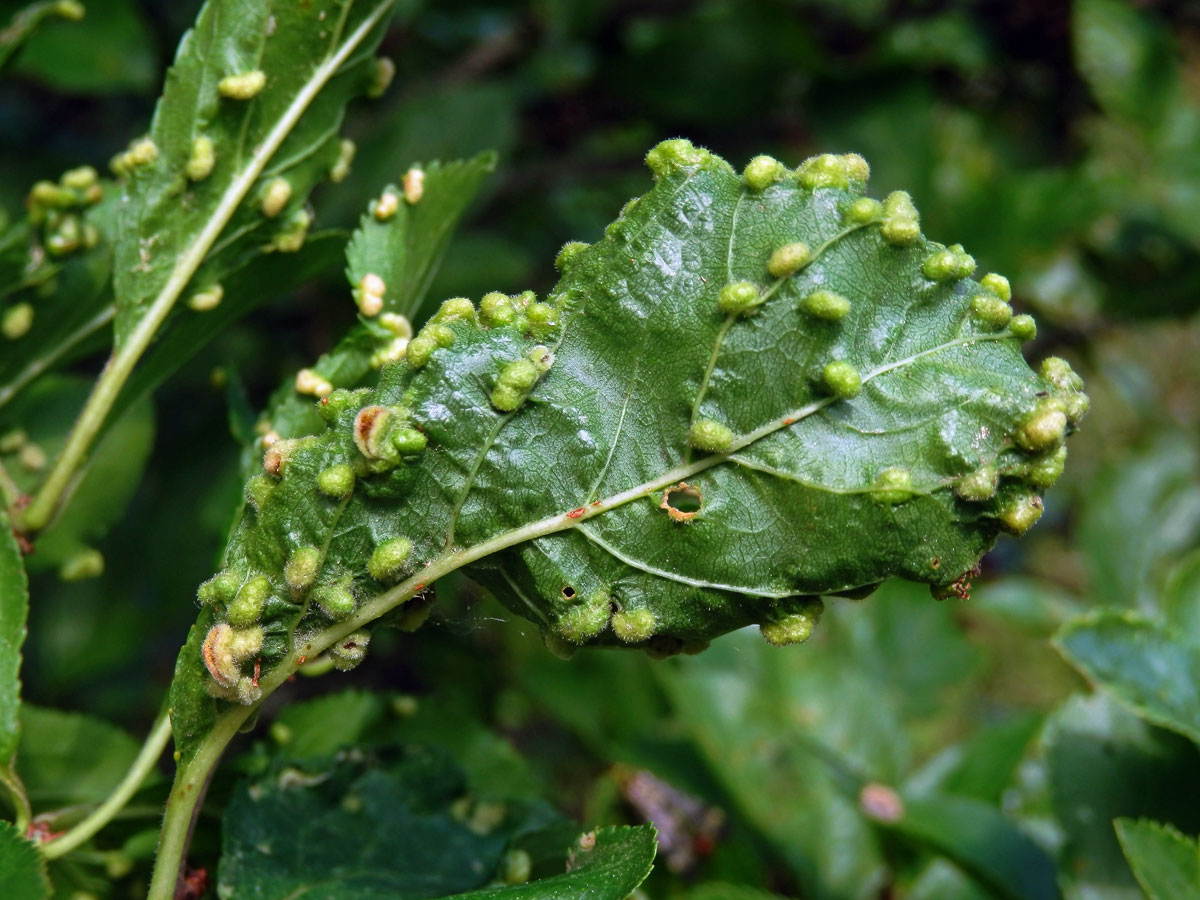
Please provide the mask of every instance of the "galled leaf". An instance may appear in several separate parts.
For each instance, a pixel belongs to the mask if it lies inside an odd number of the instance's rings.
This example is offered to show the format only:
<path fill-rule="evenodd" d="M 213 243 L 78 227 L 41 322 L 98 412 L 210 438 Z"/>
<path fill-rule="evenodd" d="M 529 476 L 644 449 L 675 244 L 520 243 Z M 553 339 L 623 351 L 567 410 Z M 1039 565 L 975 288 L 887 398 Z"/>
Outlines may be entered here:
<path fill-rule="evenodd" d="M 195 294 L 217 288 L 224 273 L 261 248 L 295 249 L 312 217 L 303 207 L 312 185 L 329 176 L 343 150 L 337 131 L 347 101 L 369 87 L 376 72 L 370 51 L 380 39 L 395 0 L 356 0 L 348 3 L 270 4 L 209 0 L 180 46 L 147 138 L 137 140 L 113 164 L 128 179 L 121 234 L 116 253 L 117 341 L 121 345 L 138 325 L 155 327 L 195 274 Z"/>
<path fill-rule="evenodd" d="M 777 645 L 805 640 L 820 609 L 815 594 L 864 593 L 893 574 L 955 592 L 1002 529 L 1021 534 L 1041 515 L 1041 493 L 1062 471 L 1064 436 L 1087 409 L 1078 378 L 1062 360 L 1048 359 L 1039 378 L 1020 356 L 1020 340 L 1033 333 L 1032 319 L 1011 316 L 1007 280 L 993 274 L 972 282 L 973 260 L 961 249 L 923 240 L 908 195 L 892 194 L 883 204 L 861 196 L 867 166 L 860 157 L 818 156 L 794 171 L 760 156 L 741 178 L 722 160 L 683 141 L 668 141 L 647 157 L 658 185 L 629 206 L 598 244 L 566 246 L 557 261 L 565 276 L 544 303 L 525 294 L 449 300 L 408 345 L 404 363 L 385 366 L 374 390 L 333 392 L 316 404 L 327 431 L 265 448 L 263 473 L 247 483 L 248 506 L 227 550 L 224 570 L 200 590 L 208 608 L 181 659 L 172 706 L 197 735 L 218 711 L 191 703 L 205 667 L 213 695 L 252 704 L 261 696 L 255 666 L 273 686 L 288 664 L 325 649 L 345 668 L 362 659 L 369 636 L 362 628 L 448 571 L 465 566 L 485 577 L 512 609 L 536 622 L 557 643 L 629 644 L 668 654 L 754 622 Z"/>

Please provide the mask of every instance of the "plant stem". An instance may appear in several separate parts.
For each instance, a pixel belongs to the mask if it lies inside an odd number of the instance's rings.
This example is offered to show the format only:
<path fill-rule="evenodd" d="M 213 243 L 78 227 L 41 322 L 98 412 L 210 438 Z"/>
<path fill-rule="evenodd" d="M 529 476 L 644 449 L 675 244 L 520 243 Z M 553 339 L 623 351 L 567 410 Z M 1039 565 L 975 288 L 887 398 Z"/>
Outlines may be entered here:
<path fill-rule="evenodd" d="M 24 834 L 27 830 L 31 821 L 32 811 L 26 791 L 15 771 L 0 765 L 0 785 L 8 792 L 15 811 L 15 818 L 14 825 L 19 833 Z"/>
<path fill-rule="evenodd" d="M 176 889 L 185 861 L 193 820 L 210 774 L 215 768 L 228 743 L 257 706 L 236 706 L 219 720 L 187 762 L 180 765 L 167 802 L 152 879 L 146 900 L 174 900 Z"/>
<path fill-rule="evenodd" d="M 245 167 L 235 176 L 201 231 L 183 248 L 168 278 L 142 317 L 108 360 L 50 473 L 31 504 L 23 513 L 19 525 L 26 532 L 41 530 L 51 520 L 76 471 L 83 465 L 86 455 L 130 374 L 213 245 L 271 158 L 293 129 L 310 104 L 392 6 L 391 0 L 385 0 L 357 26 L 337 51 L 324 59 L 288 106 L 279 120 L 254 151 Z"/>
<path fill-rule="evenodd" d="M 81 845 L 102 829 L 129 801 L 155 766 L 167 745 L 171 735 L 170 718 L 164 713 L 158 719 L 142 748 L 125 777 L 112 794 L 85 819 L 56 839 L 41 848 L 48 859 L 54 859 L 62 856 Z"/>

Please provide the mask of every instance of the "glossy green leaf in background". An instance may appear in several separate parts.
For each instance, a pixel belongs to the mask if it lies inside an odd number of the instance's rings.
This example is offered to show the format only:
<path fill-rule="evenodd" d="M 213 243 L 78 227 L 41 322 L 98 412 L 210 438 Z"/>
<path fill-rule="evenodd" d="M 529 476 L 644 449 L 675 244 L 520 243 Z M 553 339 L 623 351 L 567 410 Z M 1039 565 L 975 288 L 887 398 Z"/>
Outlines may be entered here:
<path fill-rule="evenodd" d="M 0 510 L 0 783 L 12 796 L 13 800 L 19 803 L 25 792 L 16 778 L 13 768 L 20 735 L 21 682 L 20 671 L 22 658 L 21 649 L 25 639 L 29 600 L 27 578 L 20 549 L 13 534 L 7 514 Z"/>
<path fill-rule="evenodd" d="M 1173 828 L 1146 820 L 1118 819 L 1115 824 L 1122 848 L 1139 882 L 1150 900 L 1200 900 L 1200 850 L 1195 839 L 1186 837 Z"/>
<path fill-rule="evenodd" d="M 0 895 L 7 900 L 46 900 L 51 894 L 51 886 L 47 877 L 44 859 L 33 844 L 20 835 L 13 825 L 5 821 L 0 821 Z"/>

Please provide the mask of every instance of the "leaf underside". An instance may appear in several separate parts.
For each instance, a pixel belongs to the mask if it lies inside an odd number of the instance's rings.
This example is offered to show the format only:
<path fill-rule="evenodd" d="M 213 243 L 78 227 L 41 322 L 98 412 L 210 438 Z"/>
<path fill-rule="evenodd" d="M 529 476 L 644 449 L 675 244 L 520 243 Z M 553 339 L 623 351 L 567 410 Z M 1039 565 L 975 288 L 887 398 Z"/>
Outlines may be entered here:
<path fill-rule="evenodd" d="M 813 187 L 791 171 L 758 191 L 707 151 L 692 151 L 683 161 L 660 172 L 655 188 L 626 208 L 602 240 L 561 263 L 566 273 L 539 310 L 518 296 L 512 325 L 449 304 L 410 345 L 408 360 L 383 368 L 376 389 L 321 400 L 330 428 L 267 454 L 272 473 L 251 481 L 249 505 L 227 548 L 226 567 L 239 580 L 266 574 L 272 588 L 262 614 L 264 671 L 291 651 L 294 631 L 308 637 L 331 623 L 313 598 L 332 584 L 350 588 L 359 607 L 399 580 L 397 603 L 417 588 L 422 568 L 458 550 L 477 548 L 471 567 L 515 613 L 574 643 L 630 643 L 670 653 L 748 624 L 784 621 L 814 595 L 867 591 L 891 575 L 944 587 L 972 569 L 994 541 L 1013 501 L 1041 504 L 1025 476 L 1040 458 L 1016 445 L 1022 423 L 1057 387 L 1029 370 L 1016 337 L 972 317 L 972 300 L 987 291 L 967 277 L 926 278 L 923 263 L 946 248 L 919 237 L 901 247 L 884 240 L 878 219 L 847 224 L 846 209 L 861 196 L 861 182 Z M 394 454 L 368 445 L 391 434 L 383 426 L 355 440 L 356 414 L 372 404 L 391 411 L 390 427 L 416 427 L 429 442 L 425 451 Z M 549 358 L 554 361 L 522 403 L 493 402 L 514 361 Z M 408 564 L 377 580 L 366 569 L 374 548 L 398 536 L 413 542 Z M 281 576 L 284 564 L 302 547 L 316 548 L 320 560 L 313 587 L 293 590 Z M 201 674 L 199 643 L 210 625 L 227 619 L 220 600 L 202 614 L 176 680 Z M 722 312 L 717 299 L 726 284 L 752 282 L 763 299 L 746 317 Z M 772 278 L 766 264 L 777 247 L 806 242 L 813 258 L 791 276 Z M 801 310 L 800 300 L 818 289 L 848 297 L 851 311 L 838 322 Z M 864 383 L 853 399 L 837 399 L 822 374 L 828 362 L 852 364 Z M 1001 474 L 998 492 L 970 503 L 954 493 L 961 480 L 991 466 Z M 733 435 L 716 453 L 689 448 L 689 429 L 703 419 L 724 425 Z M 357 472 L 352 494 L 336 500 L 317 489 L 317 474 L 341 464 Z M 422 366 L 412 351 L 425 334 L 439 342 Z M 195 728 L 212 715 L 196 708 Z"/>

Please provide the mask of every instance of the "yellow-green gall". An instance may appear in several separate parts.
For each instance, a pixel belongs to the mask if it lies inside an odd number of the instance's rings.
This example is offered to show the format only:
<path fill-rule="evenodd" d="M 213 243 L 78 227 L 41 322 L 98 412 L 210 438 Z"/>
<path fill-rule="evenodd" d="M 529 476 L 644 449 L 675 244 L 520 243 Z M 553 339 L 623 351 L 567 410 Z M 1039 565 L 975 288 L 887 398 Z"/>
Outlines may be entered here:
<path fill-rule="evenodd" d="M 7 309 L 0 320 L 0 331 L 8 340 L 16 340 L 28 333 L 33 324 L 35 313 L 33 306 L 27 302 L 21 302 Z"/>
<path fill-rule="evenodd" d="M 490 292 L 482 297 L 480 304 L 480 313 L 484 323 L 490 326 L 499 326 L 508 325 L 514 322 L 516 317 L 516 311 L 509 297 L 501 292 Z"/>
<path fill-rule="evenodd" d="M 269 218 L 273 218 L 283 211 L 291 197 L 292 189 L 291 183 L 284 177 L 276 177 L 267 183 L 262 193 L 260 207 L 263 214 Z"/>
<path fill-rule="evenodd" d="M 529 881 L 532 873 L 532 859 L 528 851 L 521 849 L 514 849 L 506 852 L 500 863 L 500 876 L 505 885 L 518 885 Z"/>
<path fill-rule="evenodd" d="M 355 483 L 355 474 L 353 468 L 346 464 L 338 464 L 322 470 L 317 476 L 317 488 L 324 494 L 332 498 L 341 499 L 348 497 L 353 491 Z"/>
<path fill-rule="evenodd" d="M 158 154 L 158 148 L 154 141 L 148 137 L 133 141 L 125 154 L 127 165 L 131 168 L 146 165 L 156 161 Z"/>
<path fill-rule="evenodd" d="M 1060 395 L 1056 398 L 1056 404 L 1065 414 L 1069 423 L 1076 426 L 1090 409 L 1090 399 L 1087 394 L 1080 392 L 1073 392 Z"/>
<path fill-rule="evenodd" d="M 275 237 L 266 249 L 290 254 L 299 251 L 304 245 L 308 232 L 313 220 L 312 215 L 307 209 L 297 208 L 289 217 L 285 226 Z"/>
<path fill-rule="evenodd" d="M 1005 302 L 1011 301 L 1012 295 L 1011 286 L 1009 281 L 1005 276 L 995 273 L 989 273 L 980 278 L 980 285 Z"/>
<path fill-rule="evenodd" d="M 721 310 L 730 315 L 748 315 L 761 303 L 761 296 L 758 287 L 747 281 L 739 281 L 726 284 L 720 291 L 718 297 L 718 304 Z"/>
<path fill-rule="evenodd" d="M 743 177 L 748 188 L 757 192 L 762 191 L 782 178 L 787 170 L 781 162 L 771 156 L 760 155 L 753 158 L 745 167 Z"/>
<path fill-rule="evenodd" d="M 1060 389 L 1066 391 L 1077 391 L 1082 389 L 1083 385 L 1082 378 L 1074 371 L 1069 363 L 1064 358 L 1051 356 L 1043 360 L 1040 369 L 1042 376 Z"/>
<path fill-rule="evenodd" d="M 1043 500 L 1038 494 L 1029 492 L 1013 492 L 1003 501 L 998 512 L 999 521 L 1004 529 L 1015 535 L 1022 535 L 1040 519 L 1043 511 Z"/>
<path fill-rule="evenodd" d="M 27 432 L 21 428 L 17 428 L 0 435 L 0 453 L 5 454 L 14 453 L 20 450 L 29 440 Z"/>
<path fill-rule="evenodd" d="M 971 316 L 974 322 L 984 329 L 995 331 L 1001 330 L 1009 324 L 1012 318 L 1012 310 L 1008 303 L 998 297 L 991 294 L 982 294 L 973 298 L 971 302 Z"/>
<path fill-rule="evenodd" d="M 54 230 L 45 239 L 45 248 L 52 256 L 61 257 L 73 252 L 79 248 L 82 238 L 82 232 L 77 217 L 73 215 L 67 215 L 60 218 Z"/>
<path fill-rule="evenodd" d="M 530 358 L 521 358 L 505 365 L 500 374 L 491 396 L 492 405 L 504 412 L 511 412 L 521 405 L 540 376 L 538 368 Z"/>
<path fill-rule="evenodd" d="M 627 609 L 616 612 L 612 615 L 610 622 L 613 633 L 624 643 L 641 643 L 651 638 L 654 634 L 658 624 L 657 619 L 652 610 L 644 609 Z"/>
<path fill-rule="evenodd" d="M 257 474 L 248 479 L 245 485 L 244 494 L 246 501 L 255 512 L 260 512 L 268 501 L 276 486 L 274 479 L 265 474 Z"/>
<path fill-rule="evenodd" d="M 256 625 L 245 628 L 234 628 L 223 622 L 211 627 L 202 645 L 202 659 L 212 678 L 222 687 L 233 688 L 238 684 L 241 664 L 261 650 L 264 636 L 262 628 Z"/>
<path fill-rule="evenodd" d="M 37 443 L 26 443 L 18 452 L 18 460 L 24 469 L 31 472 L 37 472 L 45 468 L 48 462 L 46 451 Z"/>
<path fill-rule="evenodd" d="M 190 309 L 200 312 L 213 310 L 220 304 L 223 298 L 223 287 L 219 284 L 215 284 L 193 294 L 187 299 L 187 304 Z"/>
<path fill-rule="evenodd" d="M 295 381 L 295 388 L 298 393 L 322 397 L 327 396 L 333 392 L 333 386 L 329 381 L 313 370 L 308 368 L 302 368 L 297 373 Z"/>
<path fill-rule="evenodd" d="M 236 627 L 246 627 L 257 623 L 261 618 L 263 610 L 271 592 L 270 580 L 264 575 L 258 575 L 245 582 L 228 606 L 227 618 L 230 624 Z"/>
<path fill-rule="evenodd" d="M 883 204 L 884 219 L 881 225 L 881 234 L 888 243 L 894 246 L 906 246 L 915 242 L 920 236 L 919 216 L 909 194 L 903 191 L 895 191 L 888 195 Z"/>
<path fill-rule="evenodd" d="M 322 553 L 317 547 L 307 546 L 296 549 L 289 557 L 284 567 L 284 577 L 290 589 L 295 592 L 301 592 L 310 587 L 319 571 L 322 563 Z"/>
<path fill-rule="evenodd" d="M 400 203 L 398 195 L 394 192 L 390 190 L 385 190 L 380 197 L 373 201 L 371 208 L 371 212 L 377 221 L 386 221 L 391 219 L 398 212 Z"/>
<path fill-rule="evenodd" d="M 589 245 L 583 242 L 573 241 L 565 244 L 560 250 L 555 259 L 555 267 L 560 273 L 564 273 L 572 264 L 578 256 L 580 252 L 587 249 Z"/>
<path fill-rule="evenodd" d="M 438 347 L 445 348 L 453 346 L 455 339 L 454 332 L 448 327 L 442 324 L 431 322 L 424 327 L 421 333 L 429 337 L 435 342 Z"/>
<path fill-rule="evenodd" d="M 266 74 L 261 70 L 253 70 L 247 72 L 225 76 L 218 84 L 218 92 L 225 97 L 241 100 L 248 100 L 258 95 L 266 85 Z"/>
<path fill-rule="evenodd" d="M 332 644 L 328 651 L 329 657 L 334 667 L 340 671 L 348 671 L 353 669 L 365 659 L 370 640 L 370 633 L 365 630 L 358 630 Z"/>
<path fill-rule="evenodd" d="M 760 634 L 770 645 L 779 647 L 801 643 L 808 640 L 819 621 L 823 611 L 823 603 L 818 599 L 814 599 L 800 605 L 798 609 L 779 616 L 771 621 L 760 624 Z"/>
<path fill-rule="evenodd" d="M 599 634 L 608 625 L 611 608 L 611 599 L 606 592 L 597 590 L 581 602 L 573 606 L 560 616 L 557 625 L 557 631 L 560 636 L 575 644 L 581 644 Z"/>
<path fill-rule="evenodd" d="M 988 465 L 961 477 L 954 486 L 955 493 L 963 500 L 974 502 L 986 501 L 995 495 L 998 484 L 998 473 L 995 467 Z"/>
<path fill-rule="evenodd" d="M 856 200 L 848 206 L 844 212 L 843 217 L 846 224 L 855 225 L 863 225 L 880 220 L 883 215 L 883 204 L 878 200 L 867 197 L 863 197 Z"/>
<path fill-rule="evenodd" d="M 202 135 L 195 138 L 192 143 L 190 156 L 185 168 L 185 174 L 190 181 L 200 181 L 208 177 L 212 172 L 215 162 L 214 146 L 211 137 Z"/>
<path fill-rule="evenodd" d="M 555 355 L 548 347 L 539 344 L 529 350 L 527 357 L 533 363 L 538 373 L 539 377 L 548 372 L 555 362 Z"/>
<path fill-rule="evenodd" d="M 28 198 L 28 203 L 31 208 L 64 209 L 69 208 L 76 204 L 76 196 L 73 191 L 49 181 L 43 180 L 35 183 L 31 189 Z"/>
<path fill-rule="evenodd" d="M 803 311 L 817 318 L 829 321 L 841 321 L 850 312 L 851 304 L 847 298 L 831 291 L 822 289 L 810 293 L 800 301 L 800 306 Z"/>
<path fill-rule="evenodd" d="M 61 186 L 76 191 L 85 191 L 97 183 L 98 174 L 92 166 L 86 165 L 65 171 L 60 179 Z"/>
<path fill-rule="evenodd" d="M 383 542 L 376 547 L 368 562 L 368 571 L 375 580 L 382 582 L 393 580 L 401 574 L 412 552 L 413 548 L 411 541 L 403 537 L 396 537 Z"/>
<path fill-rule="evenodd" d="M 870 172 L 870 167 L 866 159 L 858 153 L 850 153 L 844 155 L 842 158 L 848 177 L 853 181 L 864 183 L 869 180 Z"/>
<path fill-rule="evenodd" d="M 85 580 L 98 577 L 104 573 L 105 559 L 99 550 L 85 547 L 71 555 L 63 561 L 59 568 L 59 576 L 63 581 L 70 582 Z"/>
<path fill-rule="evenodd" d="M 366 273 L 356 284 L 353 291 L 353 298 L 361 313 L 368 317 L 374 317 L 382 311 L 386 292 L 386 284 L 378 274 L 372 273 Z"/>
<path fill-rule="evenodd" d="M 56 0 L 53 6 L 53 10 L 56 16 L 68 21 L 77 21 L 81 20 L 85 17 L 86 11 L 84 4 L 75 0 Z"/>
<path fill-rule="evenodd" d="M 538 302 L 529 304 L 525 311 L 526 320 L 530 331 L 536 335 L 544 334 L 555 327 L 557 323 L 557 312 L 554 307 L 549 304 Z"/>
<path fill-rule="evenodd" d="M 892 505 L 902 503 L 910 499 L 914 493 L 912 485 L 911 474 L 908 469 L 901 467 L 889 467 L 880 472 L 872 486 L 870 493 L 875 502 Z"/>
<path fill-rule="evenodd" d="M 942 282 L 968 277 L 975 270 L 975 260 L 965 252 L 961 245 L 956 244 L 942 250 L 936 251 L 928 256 L 922 263 L 922 272 L 925 277 L 933 281 Z"/>
<path fill-rule="evenodd" d="M 416 205 L 423 197 L 425 174 L 422 169 L 414 167 L 407 170 L 402 180 L 402 188 L 405 201 L 410 205 Z"/>
<path fill-rule="evenodd" d="M 1009 325 L 1009 332 L 1020 341 L 1028 341 L 1034 339 L 1037 333 L 1037 329 L 1036 322 L 1033 316 L 1028 314 L 1022 314 L 1013 317 Z"/>
<path fill-rule="evenodd" d="M 1039 489 L 1045 489 L 1051 487 L 1063 473 L 1068 450 L 1064 444 L 1055 450 L 1032 461 L 1026 475 L 1026 481 L 1032 486 Z"/>
<path fill-rule="evenodd" d="M 707 151 L 696 147 L 687 139 L 669 139 L 661 142 L 649 151 L 645 160 L 647 165 L 656 181 L 682 170 L 697 167 L 707 161 L 710 155 Z"/>
<path fill-rule="evenodd" d="M 822 375 L 824 381 L 829 390 L 836 396 L 842 399 L 852 399 L 860 393 L 862 385 L 861 375 L 853 365 L 845 361 L 838 360 L 829 363 L 824 367 Z"/>
<path fill-rule="evenodd" d="M 428 439 L 420 430 L 410 426 L 400 426 L 391 433 L 391 441 L 396 451 L 402 455 L 413 455 L 421 452 L 426 448 Z"/>
<path fill-rule="evenodd" d="M 335 583 L 322 585 L 315 588 L 312 593 L 312 599 L 323 612 L 330 618 L 336 620 L 342 620 L 353 614 L 357 603 L 351 588 L 351 579 L 347 577 Z"/>
<path fill-rule="evenodd" d="M 339 148 L 339 155 L 330 171 L 329 176 L 331 183 L 342 183 L 349 174 L 356 151 L 356 144 L 351 140 L 342 138 Z"/>
<path fill-rule="evenodd" d="M 366 91 L 366 97 L 376 99 L 380 97 L 386 92 L 394 77 L 396 69 L 394 62 L 389 57 L 380 57 L 376 59 L 372 80 Z"/>
<path fill-rule="evenodd" d="M 420 369 L 426 364 L 438 346 L 437 342 L 431 337 L 421 334 L 411 340 L 406 349 L 406 359 L 413 369 Z"/>
<path fill-rule="evenodd" d="M 811 251 L 806 243 L 797 241 L 786 244 L 776 249 L 769 258 L 767 266 L 769 273 L 776 278 L 790 277 L 807 264 L 811 258 Z"/>
<path fill-rule="evenodd" d="M 849 188 L 850 174 L 846 158 L 832 154 L 822 154 L 805 161 L 798 169 L 800 183 L 808 189 L 824 188 Z"/>
<path fill-rule="evenodd" d="M 1042 451 L 1056 446 L 1063 441 L 1068 423 L 1066 414 L 1053 402 L 1043 402 L 1025 418 L 1017 430 L 1015 436 L 1017 444 L 1027 451 Z"/>
<path fill-rule="evenodd" d="M 433 317 L 434 322 L 445 322 L 459 320 L 475 321 L 476 316 L 476 310 L 471 300 L 463 297 L 458 297 L 445 300 Z"/>
<path fill-rule="evenodd" d="M 711 453 L 722 453 L 729 450 L 733 441 L 733 433 L 729 427 L 721 423 L 711 420 L 699 420 L 692 425 L 689 431 L 688 438 L 689 444 L 696 449 Z"/>
<path fill-rule="evenodd" d="M 230 602 L 236 595 L 244 581 L 244 577 L 241 573 L 228 569 L 220 571 L 199 586 L 197 593 L 198 601 L 205 605 L 211 605 Z"/>

